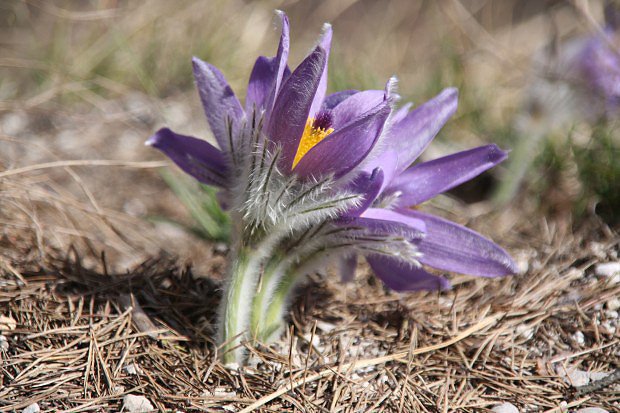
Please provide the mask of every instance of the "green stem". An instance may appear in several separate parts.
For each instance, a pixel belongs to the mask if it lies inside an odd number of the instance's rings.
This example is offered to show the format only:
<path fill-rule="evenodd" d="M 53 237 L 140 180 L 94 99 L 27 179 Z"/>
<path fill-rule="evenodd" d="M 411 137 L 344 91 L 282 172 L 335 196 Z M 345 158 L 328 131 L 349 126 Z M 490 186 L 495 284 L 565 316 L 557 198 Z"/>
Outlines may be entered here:
<path fill-rule="evenodd" d="M 249 307 L 245 304 L 251 299 L 251 295 L 255 288 L 257 275 L 256 266 L 252 264 L 252 249 L 238 244 L 231 252 L 231 266 L 229 282 L 225 289 L 220 307 L 219 342 L 221 346 L 222 361 L 226 364 L 238 363 L 240 366 L 243 362 L 244 353 L 241 343 L 248 326 L 248 319 L 250 315 Z"/>
<path fill-rule="evenodd" d="M 262 275 L 256 294 L 253 299 L 250 325 L 251 337 L 255 340 L 263 342 L 266 338 L 263 331 L 265 326 L 265 315 L 270 304 L 272 297 L 278 287 L 284 266 L 283 257 L 280 253 L 275 253 L 265 266 Z"/>
<path fill-rule="evenodd" d="M 282 327 L 283 323 L 284 314 L 290 299 L 291 294 L 300 277 L 298 271 L 301 265 L 295 265 L 288 268 L 281 279 L 271 298 L 271 300 L 265 312 L 263 312 L 263 319 L 262 328 L 257 336 L 261 341 L 266 342 L 272 341 Z"/>

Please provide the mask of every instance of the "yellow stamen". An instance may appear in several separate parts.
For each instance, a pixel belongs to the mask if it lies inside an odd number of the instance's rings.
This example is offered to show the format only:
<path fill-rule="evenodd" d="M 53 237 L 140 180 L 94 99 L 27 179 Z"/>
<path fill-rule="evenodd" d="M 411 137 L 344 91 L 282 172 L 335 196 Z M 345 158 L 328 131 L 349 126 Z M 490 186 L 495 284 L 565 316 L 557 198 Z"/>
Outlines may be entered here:
<path fill-rule="evenodd" d="M 317 128 L 313 127 L 314 119 L 315 118 L 309 117 L 306 123 L 302 137 L 301 137 L 297 152 L 293 162 L 292 168 L 294 169 L 303 156 L 311 149 L 320 142 L 335 130 L 332 128 L 325 129 L 321 128 Z"/>

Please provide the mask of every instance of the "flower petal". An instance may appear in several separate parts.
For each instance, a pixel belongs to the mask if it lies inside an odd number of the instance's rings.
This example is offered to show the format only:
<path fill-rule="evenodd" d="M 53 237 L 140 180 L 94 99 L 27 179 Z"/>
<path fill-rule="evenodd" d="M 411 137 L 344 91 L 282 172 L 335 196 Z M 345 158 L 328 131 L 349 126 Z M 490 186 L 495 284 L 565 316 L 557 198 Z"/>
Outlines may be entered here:
<path fill-rule="evenodd" d="M 397 191 L 401 192 L 397 205 L 404 207 L 417 205 L 432 198 L 437 195 L 444 192 L 473 178 L 496 165 L 506 159 L 507 153 L 495 145 L 488 145 L 476 148 L 415 165 L 407 170 L 395 179 L 386 191 L 393 192 Z"/>
<path fill-rule="evenodd" d="M 332 34 L 332 28 L 330 24 L 326 23 L 323 28 L 323 33 L 319 41 L 319 45 L 325 52 L 325 64 L 323 70 L 311 108 L 309 113 L 314 118 L 321 108 L 326 94 L 328 77 L 328 63 L 331 46 Z"/>
<path fill-rule="evenodd" d="M 369 111 L 381 104 L 385 99 L 385 90 L 367 90 L 352 95 L 336 106 L 332 111 L 333 121 L 332 127 L 336 130 L 340 129 Z"/>
<path fill-rule="evenodd" d="M 359 217 L 370 220 L 395 222 L 407 225 L 409 227 L 415 230 L 415 231 L 421 237 L 426 231 L 426 225 L 421 219 L 404 214 L 391 210 L 380 208 L 369 208 Z"/>
<path fill-rule="evenodd" d="M 383 185 L 384 177 L 383 171 L 379 168 L 375 168 L 371 173 L 365 172 L 361 172 L 351 183 L 349 187 L 353 192 L 364 195 L 364 199 L 359 206 L 351 210 L 347 211 L 346 215 L 351 216 L 358 216 L 369 208 L 380 193 Z"/>
<path fill-rule="evenodd" d="M 238 135 L 236 129 L 244 115 L 244 111 L 234 93 L 226 81 L 222 73 L 215 67 L 195 57 L 192 60 L 195 79 L 204 110 L 211 129 L 221 149 L 228 152 L 231 150 L 231 141 L 234 146 L 234 140 Z M 233 132 L 231 138 L 228 123 L 228 118 L 232 122 Z"/>
<path fill-rule="evenodd" d="M 295 155 L 308 118 L 311 106 L 323 71 L 326 63 L 326 51 L 319 46 L 301 63 L 284 83 L 275 101 L 273 110 L 266 129 L 267 136 L 273 142 L 282 146 L 281 166 L 284 173 L 290 172 Z"/>
<path fill-rule="evenodd" d="M 380 135 L 391 109 L 388 100 L 381 104 L 341 129 L 334 132 L 309 150 L 301 159 L 294 170 L 301 177 L 318 176 L 329 173 L 333 173 L 337 179 L 349 172 L 365 159 Z"/>
<path fill-rule="evenodd" d="M 161 151 L 166 155 L 184 171 L 198 180 L 203 183 L 216 186 L 223 187 L 227 187 L 227 164 L 224 156 L 221 151 L 206 141 L 188 136 L 177 134 L 167 128 L 162 128 L 146 141 L 147 145 L 155 147 Z"/>
<path fill-rule="evenodd" d="M 330 110 L 334 108 L 347 98 L 359 92 L 360 91 L 354 90 L 345 90 L 341 91 L 328 95 L 324 100 L 323 105 L 323 109 Z"/>
<path fill-rule="evenodd" d="M 398 156 L 396 152 L 390 149 L 385 149 L 382 151 L 376 151 L 380 153 L 371 159 L 367 159 L 360 167 L 361 170 L 367 174 L 379 167 L 383 173 L 383 181 L 379 193 L 382 193 L 387 186 L 392 182 L 395 173 L 398 160 Z M 369 157 L 374 155 L 372 153 Z"/>
<path fill-rule="evenodd" d="M 283 12 L 279 12 L 282 22 L 282 30 L 276 57 L 270 58 L 262 56 L 257 59 L 251 74 L 248 86 L 246 101 L 246 113 L 250 113 L 253 108 L 264 109 L 269 114 L 273 106 L 273 103 L 281 85 L 286 68 L 289 51 L 290 42 L 289 31 L 289 21 L 287 16 Z"/>
<path fill-rule="evenodd" d="M 355 271 L 357 267 L 357 257 L 356 253 L 346 257 L 339 258 L 339 270 L 342 282 L 346 283 L 352 281 L 355 277 Z"/>
<path fill-rule="evenodd" d="M 400 261 L 384 256 L 376 255 L 378 256 L 370 256 L 366 258 L 374 273 L 390 288 L 396 291 L 442 290 L 450 289 L 450 284 L 448 280 L 444 278 L 430 274 L 422 269 Z"/>
<path fill-rule="evenodd" d="M 518 273 L 517 266 L 507 252 L 492 241 L 473 231 L 457 224 L 429 214 L 410 210 L 398 210 L 409 216 L 425 221 L 426 227 L 426 236 L 417 246 L 423 254 L 419 261 L 433 268 L 476 276 L 493 277 Z"/>
<path fill-rule="evenodd" d="M 458 97 L 458 91 L 453 88 L 447 88 L 434 98 L 415 109 L 411 112 L 403 119 L 392 127 L 387 145 L 399 154 L 399 158 L 397 171 L 401 172 L 411 165 L 424 150 L 436 135 L 445 123 L 456 112 Z"/>
<path fill-rule="evenodd" d="M 391 118 L 391 122 L 394 124 L 398 123 L 406 117 L 413 104 L 412 102 L 408 102 L 394 112 Z"/>

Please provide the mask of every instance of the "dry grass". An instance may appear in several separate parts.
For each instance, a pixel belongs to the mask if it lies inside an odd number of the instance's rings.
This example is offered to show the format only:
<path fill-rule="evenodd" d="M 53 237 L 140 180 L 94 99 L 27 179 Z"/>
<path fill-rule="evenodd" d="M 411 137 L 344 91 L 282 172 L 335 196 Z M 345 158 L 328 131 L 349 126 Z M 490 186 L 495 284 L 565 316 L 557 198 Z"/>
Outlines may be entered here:
<path fill-rule="evenodd" d="M 600 406 L 612 411 L 620 406 L 620 385 L 612 383 L 596 391 L 584 392 L 562 374 L 575 368 L 596 372 L 612 372 L 620 367 L 620 327 L 608 307 L 620 294 L 620 284 L 593 274 L 595 264 L 618 259 L 620 244 L 619 236 L 594 220 L 572 235 L 553 225 L 517 228 L 527 247 L 516 242 L 514 252 L 530 267 L 524 275 L 491 281 L 454 276 L 455 289 L 445 293 L 398 294 L 385 291 L 364 269 L 355 285 L 343 286 L 326 277 L 313 277 L 291 308 L 291 328 L 278 344 L 252 349 L 251 367 L 229 372 L 217 362 L 217 351 L 211 340 L 211 328 L 219 295 L 216 282 L 193 276 L 190 268 L 180 268 L 167 258 L 152 259 L 122 275 L 94 271 L 83 267 L 75 249 L 62 256 L 48 254 L 42 262 L 33 247 L 5 236 L 3 263 L 3 287 L 0 293 L 0 314 L 13 318 L 17 327 L 4 331 L 9 347 L 2 351 L 0 411 L 19 410 L 36 401 L 46 411 L 106 411 L 119 409 L 125 393 L 145 395 L 159 411 L 236 411 L 255 408 L 264 411 L 481 411 L 506 400 L 526 411 L 563 411 L 561 407 Z M 215 259 L 213 273 L 222 273 L 221 263 Z"/>

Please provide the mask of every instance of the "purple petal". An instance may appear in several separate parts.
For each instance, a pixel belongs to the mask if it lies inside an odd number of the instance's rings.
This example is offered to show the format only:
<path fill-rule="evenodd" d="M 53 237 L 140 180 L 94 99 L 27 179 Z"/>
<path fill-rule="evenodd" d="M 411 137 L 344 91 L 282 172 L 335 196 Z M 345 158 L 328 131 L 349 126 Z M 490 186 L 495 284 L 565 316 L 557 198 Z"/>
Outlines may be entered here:
<path fill-rule="evenodd" d="M 394 112 L 392 116 L 391 121 L 394 125 L 398 123 L 406 117 L 409 112 L 410 108 L 413 106 L 413 102 L 409 102 L 405 104 L 400 108 Z"/>
<path fill-rule="evenodd" d="M 269 113 L 271 110 L 276 96 L 282 83 L 286 67 L 289 51 L 290 40 L 289 35 L 289 22 L 288 18 L 283 12 L 279 12 L 282 22 L 282 31 L 278 48 L 277 54 L 274 58 L 269 58 L 262 56 L 257 59 L 251 74 L 248 86 L 246 101 L 246 112 L 249 113 L 255 107 L 259 109 L 264 109 Z"/>
<path fill-rule="evenodd" d="M 340 129 L 369 111 L 381 104 L 385 99 L 385 90 L 368 90 L 354 94 L 343 101 L 334 108 L 332 112 L 333 118 L 333 123 L 332 127 L 336 130 Z"/>
<path fill-rule="evenodd" d="M 420 155 L 436 135 L 444 124 L 455 112 L 457 107 L 458 91 L 453 88 L 447 88 L 434 98 L 412 111 L 402 120 L 393 126 L 390 132 L 388 146 L 398 152 L 399 158 L 397 171 L 402 173 Z"/>
<path fill-rule="evenodd" d="M 378 167 L 383 171 L 383 181 L 379 192 L 382 193 L 384 190 L 392 181 L 396 172 L 396 168 L 398 160 L 398 156 L 396 152 L 390 149 L 379 151 L 379 155 L 375 155 L 372 159 L 367 159 L 361 167 L 362 171 L 368 174 Z M 372 153 L 369 157 L 374 155 Z"/>
<path fill-rule="evenodd" d="M 323 33 L 319 41 L 319 45 L 325 52 L 325 64 L 323 70 L 309 114 L 313 117 L 318 113 L 323 104 L 327 88 L 328 67 L 328 63 L 331 46 L 332 34 L 332 29 L 330 24 L 324 24 Z"/>
<path fill-rule="evenodd" d="M 227 164 L 224 156 L 221 151 L 207 142 L 193 137 L 176 134 L 167 128 L 163 128 L 158 131 L 146 141 L 147 145 L 155 147 L 161 151 L 166 155 L 184 171 L 198 180 L 203 183 L 216 186 L 223 187 L 227 187 Z"/>
<path fill-rule="evenodd" d="M 442 290 L 450 289 L 450 282 L 444 278 L 430 274 L 422 269 L 414 267 L 407 263 L 388 257 L 378 255 L 374 256 L 370 256 L 366 258 L 375 274 L 390 288 L 396 291 Z"/>
<path fill-rule="evenodd" d="M 394 211 L 381 208 L 369 208 L 359 217 L 362 218 L 379 222 L 382 221 L 392 222 L 404 224 L 410 228 L 414 229 L 416 234 L 420 235 L 426 232 L 426 224 L 420 219 Z M 414 239 L 415 237 L 410 238 Z"/>
<path fill-rule="evenodd" d="M 298 147 L 320 79 L 326 63 L 326 51 L 319 46 L 297 67 L 283 85 L 275 101 L 274 107 L 266 131 L 271 141 L 282 146 L 281 166 L 286 174 L 290 172 Z"/>
<path fill-rule="evenodd" d="M 417 246 L 423 254 L 419 261 L 433 268 L 476 276 L 493 277 L 518 273 L 516 265 L 508 253 L 492 241 L 469 229 L 454 223 L 435 216 L 417 211 L 407 210 L 398 210 L 410 216 L 424 221 L 426 225 L 426 236 Z"/>
<path fill-rule="evenodd" d="M 400 191 L 401 195 L 398 200 L 398 205 L 404 207 L 417 205 L 431 198 L 475 177 L 506 159 L 507 154 L 495 145 L 487 145 L 458 153 L 413 166 L 396 178 L 388 188 L 389 192 Z"/>
<path fill-rule="evenodd" d="M 204 110 L 211 129 L 221 149 L 225 151 L 230 151 L 231 141 L 234 146 L 234 140 L 238 135 L 236 129 L 244 115 L 244 111 L 234 93 L 226 81 L 223 75 L 217 68 L 195 57 L 192 60 L 195 79 Z M 228 122 L 232 122 L 233 132 L 231 138 Z"/>
<path fill-rule="evenodd" d="M 324 100 L 323 105 L 323 109 L 330 110 L 334 108 L 343 101 L 354 94 L 359 92 L 356 90 L 346 90 L 342 91 L 336 92 L 327 96 Z"/>
<path fill-rule="evenodd" d="M 355 277 L 355 271 L 357 267 L 357 255 L 354 254 L 347 257 L 339 258 L 339 270 L 342 282 L 348 282 L 352 281 Z"/>
<path fill-rule="evenodd" d="M 304 155 L 296 166 L 295 171 L 300 177 L 318 176 L 332 172 L 338 178 L 349 172 L 364 160 L 376 142 L 383 128 L 391 109 L 389 103 L 386 101 L 377 107 L 341 129 L 337 130 L 313 147 Z"/>
<path fill-rule="evenodd" d="M 364 198 L 361 204 L 357 207 L 346 212 L 346 215 L 351 216 L 358 216 L 369 208 L 380 193 L 383 185 L 384 177 L 383 171 L 379 168 L 375 168 L 371 173 L 363 172 L 354 179 L 349 186 L 349 189 L 358 194 L 363 194 Z"/>

